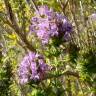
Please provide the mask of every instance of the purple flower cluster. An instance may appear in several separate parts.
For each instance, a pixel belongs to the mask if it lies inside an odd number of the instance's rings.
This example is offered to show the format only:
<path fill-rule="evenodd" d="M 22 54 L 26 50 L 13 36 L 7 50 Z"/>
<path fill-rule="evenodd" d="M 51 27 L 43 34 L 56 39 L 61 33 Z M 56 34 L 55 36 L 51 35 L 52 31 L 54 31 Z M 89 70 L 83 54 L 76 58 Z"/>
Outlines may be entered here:
<path fill-rule="evenodd" d="M 72 33 L 72 26 L 69 22 L 67 18 L 61 14 L 55 12 L 51 9 L 50 9 L 46 6 L 41 6 L 37 9 L 39 9 L 38 12 L 36 12 L 34 17 L 32 17 L 30 29 L 30 31 L 36 34 L 38 38 L 42 41 L 42 44 L 47 44 L 50 38 L 57 37 L 62 38 L 60 37 L 65 38 L 66 38 L 66 35 L 68 38 L 68 35 L 71 31 Z"/>
<path fill-rule="evenodd" d="M 20 84 L 25 84 L 29 82 L 27 81 L 35 80 L 33 81 L 40 80 L 41 80 L 45 77 L 46 73 L 46 71 L 47 73 L 49 69 L 50 71 L 51 67 L 46 64 L 42 55 L 37 54 L 32 52 L 31 52 L 25 56 L 22 61 L 19 67 L 19 71 L 18 69 L 19 72 L 18 72 L 20 80 Z"/>

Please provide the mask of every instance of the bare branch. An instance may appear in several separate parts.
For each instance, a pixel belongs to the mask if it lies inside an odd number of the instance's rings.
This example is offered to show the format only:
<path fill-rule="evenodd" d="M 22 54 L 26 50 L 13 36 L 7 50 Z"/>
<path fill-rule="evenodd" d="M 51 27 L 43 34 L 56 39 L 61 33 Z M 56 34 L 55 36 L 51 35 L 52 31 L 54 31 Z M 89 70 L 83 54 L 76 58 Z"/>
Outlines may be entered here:
<path fill-rule="evenodd" d="M 12 26 L 13 28 L 20 38 L 25 44 L 28 49 L 32 51 L 36 51 L 36 50 L 28 41 L 26 37 L 23 33 L 21 27 L 20 29 L 16 21 L 15 16 L 12 10 L 11 6 L 9 2 L 9 0 L 4 0 L 4 2 L 6 7 L 7 13 L 8 11 L 9 18 L 12 24 Z"/>
<path fill-rule="evenodd" d="M 71 76 L 73 76 L 77 78 L 80 78 L 78 73 L 69 71 L 65 71 L 59 74 L 50 74 L 43 79 L 36 82 L 35 82 L 31 80 L 29 83 L 34 84 L 36 83 L 37 84 L 43 81 L 44 80 L 55 78 L 58 78 L 64 75 L 68 76 L 66 75 Z"/>
<path fill-rule="evenodd" d="M 79 78 L 79 74 L 77 72 L 65 71 L 60 74 L 56 75 L 53 74 L 45 78 L 44 79 L 44 80 L 54 78 L 54 77 L 57 78 L 63 75 L 69 75 L 73 76 L 77 78 Z"/>
<path fill-rule="evenodd" d="M 38 6 L 37 8 L 36 4 L 34 0 L 27 0 L 25 1 L 29 4 L 27 5 L 30 5 L 30 8 L 36 10 L 34 11 L 38 12 L 39 15 Z"/>
<path fill-rule="evenodd" d="M 62 9 L 62 10 L 65 15 L 65 10 L 68 4 L 69 0 L 67 0 L 65 4 L 60 0 L 58 0 Z"/>

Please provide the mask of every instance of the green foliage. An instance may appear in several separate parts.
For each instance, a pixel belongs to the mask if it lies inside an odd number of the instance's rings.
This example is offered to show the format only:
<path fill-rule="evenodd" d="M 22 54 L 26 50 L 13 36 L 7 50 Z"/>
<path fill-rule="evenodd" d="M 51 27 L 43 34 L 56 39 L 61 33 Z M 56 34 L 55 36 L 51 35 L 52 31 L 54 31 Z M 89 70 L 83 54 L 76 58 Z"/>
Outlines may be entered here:
<path fill-rule="evenodd" d="M 12 71 L 11 73 L 12 70 L 10 64 L 10 62 L 6 63 L 8 64 L 3 65 L 0 69 L 0 96 L 11 96 L 10 90 L 10 86 L 12 83 L 11 79 L 12 75 Z"/>
<path fill-rule="evenodd" d="M 96 1 L 94 0 L 32 0 L 35 1 L 29 0 L 8 0 L 12 8 L 12 9 L 17 26 L 13 27 L 14 23 L 10 20 L 8 10 L 5 5 L 4 0 L 0 0 L 0 42 L 3 46 L 0 45 L 0 96 L 90 96 L 88 95 L 92 94 L 95 96 L 96 92 L 96 23 L 93 19 L 93 21 L 89 20 L 90 15 L 95 12 L 96 8 Z M 31 17 L 34 15 L 34 11 L 36 11 L 37 6 L 41 6 L 39 5 L 48 5 L 49 8 L 53 8 L 55 11 L 60 12 L 67 16 L 68 18 L 72 23 L 73 28 L 73 32 L 70 36 L 71 40 L 66 43 L 66 41 L 62 42 L 61 38 L 57 39 L 58 38 L 54 38 L 53 43 L 50 39 L 49 45 L 45 47 L 41 45 L 40 41 L 37 38 L 34 34 L 30 35 L 29 29 Z M 27 85 L 23 86 L 19 84 L 18 71 L 18 67 L 23 57 L 33 46 L 35 47 L 37 52 L 39 53 L 39 52 L 43 54 L 46 60 L 46 64 L 47 62 L 52 68 L 48 74 L 48 79 L 46 75 L 46 79 L 41 81 L 35 82 L 31 82 Z M 27 1 L 30 1 L 29 5 Z"/>

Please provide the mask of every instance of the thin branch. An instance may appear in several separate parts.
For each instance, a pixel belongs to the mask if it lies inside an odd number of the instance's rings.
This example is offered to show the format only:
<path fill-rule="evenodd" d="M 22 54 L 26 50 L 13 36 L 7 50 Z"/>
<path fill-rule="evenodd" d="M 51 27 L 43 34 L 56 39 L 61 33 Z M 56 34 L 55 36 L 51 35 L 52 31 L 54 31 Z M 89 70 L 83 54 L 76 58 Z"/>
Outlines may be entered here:
<path fill-rule="evenodd" d="M 20 29 L 17 23 L 16 24 L 15 15 L 13 13 L 11 6 L 8 0 L 4 0 L 4 1 L 8 15 L 9 15 L 9 18 L 15 30 L 18 35 L 22 35 L 20 33 Z"/>
<path fill-rule="evenodd" d="M 34 7 L 35 11 L 40 12 L 38 10 L 38 6 L 37 8 L 36 4 L 34 0 L 31 0 L 31 1 L 33 5 L 33 9 Z"/>
<path fill-rule="evenodd" d="M 9 0 L 4 0 L 4 2 L 6 7 L 7 13 L 8 11 L 9 18 L 12 24 L 13 28 L 20 38 L 25 44 L 28 49 L 32 51 L 36 51 L 36 50 L 29 42 L 26 37 L 23 33 L 21 27 L 20 29 L 16 21 L 15 16 L 12 10 L 11 6 L 9 2 Z"/>
<path fill-rule="evenodd" d="M 23 33 L 26 37 L 26 22 L 25 17 L 26 19 L 25 14 L 25 9 L 24 11 L 25 7 L 25 2 L 24 4 L 22 0 L 19 0 L 19 3 L 20 7 L 19 8 L 22 15 L 21 20 L 22 18 L 22 28 L 21 28 L 23 32 Z"/>
<path fill-rule="evenodd" d="M 69 75 L 73 76 L 77 78 L 79 78 L 79 74 L 77 72 L 65 71 L 60 74 L 56 75 L 52 74 L 49 76 L 45 78 L 44 79 L 44 80 L 54 78 L 54 77 L 57 78 L 63 75 Z"/>
<path fill-rule="evenodd" d="M 31 84 L 36 84 L 34 83 L 38 84 L 44 80 L 55 78 L 56 78 L 60 77 L 64 75 L 68 76 L 66 75 L 77 77 L 75 78 L 80 78 L 79 74 L 75 72 L 67 71 L 65 71 L 59 74 L 50 74 L 41 80 L 37 81 L 38 82 L 31 81 L 29 83 L 31 82 Z"/>
<path fill-rule="evenodd" d="M 65 4 L 60 0 L 58 0 L 62 9 L 62 10 L 65 15 L 65 11 L 68 4 L 69 0 L 67 0 Z"/>
<path fill-rule="evenodd" d="M 39 11 L 37 6 L 36 5 L 35 1 L 33 0 L 26 0 L 26 1 L 30 7 L 30 8 L 36 10 L 34 11 L 38 12 L 39 15 Z"/>

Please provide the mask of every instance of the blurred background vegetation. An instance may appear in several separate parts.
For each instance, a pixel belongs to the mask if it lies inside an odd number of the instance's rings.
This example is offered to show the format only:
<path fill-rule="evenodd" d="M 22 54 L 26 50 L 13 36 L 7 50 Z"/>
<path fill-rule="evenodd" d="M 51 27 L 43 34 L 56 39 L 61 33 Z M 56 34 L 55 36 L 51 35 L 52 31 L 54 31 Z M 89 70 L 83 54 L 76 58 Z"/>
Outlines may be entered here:
<path fill-rule="evenodd" d="M 94 13 L 96 14 L 96 0 L 0 0 L 0 96 L 96 96 L 96 17 L 95 18 L 91 18 Z M 69 36 L 71 36 L 71 40 L 61 45 L 60 48 L 55 48 L 53 47 L 44 52 L 46 59 L 47 63 L 48 63 L 55 67 L 54 71 L 50 72 L 53 73 L 52 78 L 48 78 L 44 80 L 38 84 L 31 84 L 23 86 L 19 84 L 18 76 L 17 72 L 19 64 L 27 50 L 29 50 L 33 51 L 35 47 L 37 51 L 42 53 L 42 48 L 38 43 L 33 35 L 31 36 L 28 35 L 29 31 L 30 21 L 36 10 L 37 6 L 41 6 L 39 5 L 48 5 L 49 8 L 53 8 L 54 10 L 63 14 L 69 19 L 72 24 L 73 28 L 73 33 Z"/>

